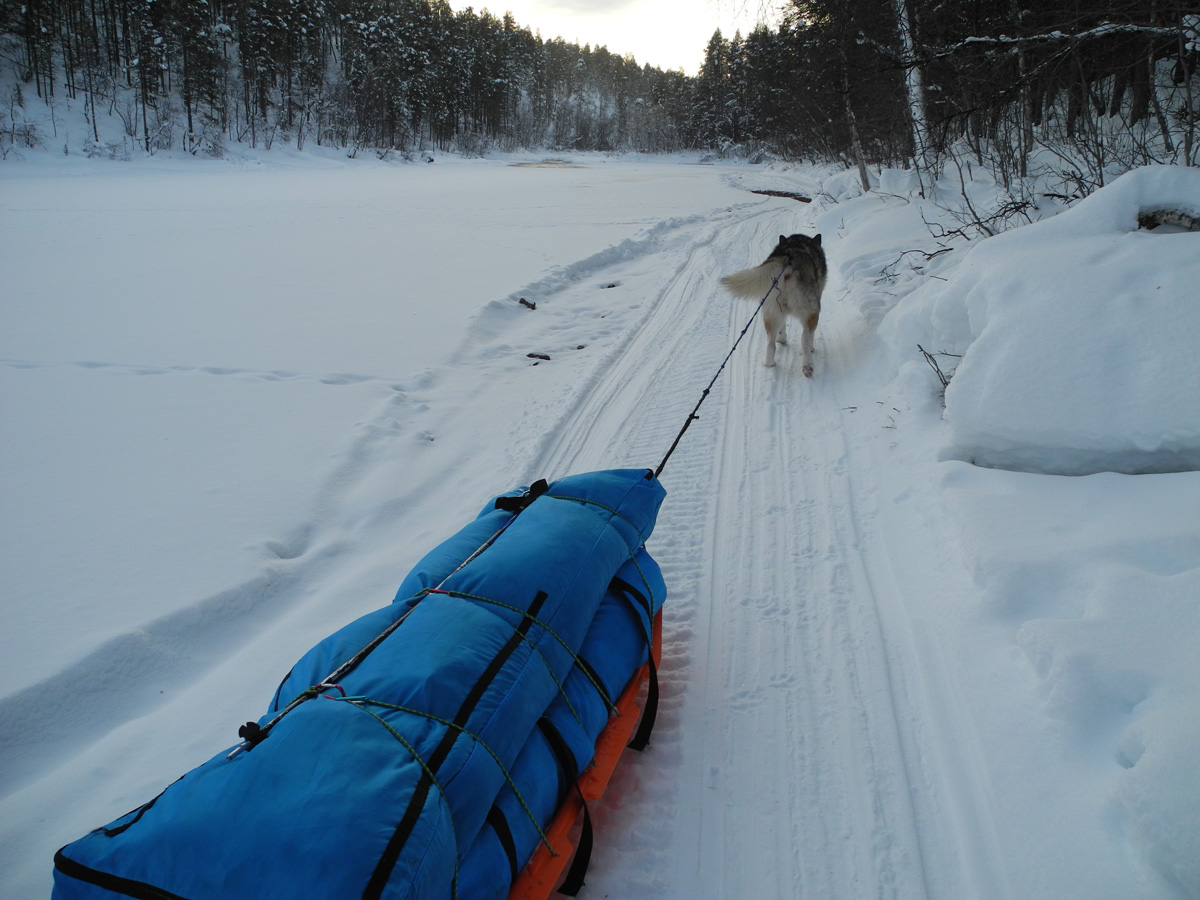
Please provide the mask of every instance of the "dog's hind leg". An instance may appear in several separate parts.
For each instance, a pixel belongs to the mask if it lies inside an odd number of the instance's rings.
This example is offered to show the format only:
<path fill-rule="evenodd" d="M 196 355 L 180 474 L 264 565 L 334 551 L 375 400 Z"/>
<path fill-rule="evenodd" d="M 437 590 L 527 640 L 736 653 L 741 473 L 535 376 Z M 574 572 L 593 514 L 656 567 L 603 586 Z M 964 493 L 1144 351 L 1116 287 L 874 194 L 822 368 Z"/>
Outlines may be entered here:
<path fill-rule="evenodd" d="M 803 364 L 802 370 L 805 377 L 811 378 L 813 374 L 813 350 L 814 334 L 818 323 L 819 311 L 804 318 L 803 329 L 801 341 Z"/>
<path fill-rule="evenodd" d="M 764 311 L 763 321 L 767 339 L 766 352 L 764 363 L 764 367 L 774 367 L 776 363 L 776 344 L 783 329 L 785 319 L 782 314 L 775 314 Z"/>

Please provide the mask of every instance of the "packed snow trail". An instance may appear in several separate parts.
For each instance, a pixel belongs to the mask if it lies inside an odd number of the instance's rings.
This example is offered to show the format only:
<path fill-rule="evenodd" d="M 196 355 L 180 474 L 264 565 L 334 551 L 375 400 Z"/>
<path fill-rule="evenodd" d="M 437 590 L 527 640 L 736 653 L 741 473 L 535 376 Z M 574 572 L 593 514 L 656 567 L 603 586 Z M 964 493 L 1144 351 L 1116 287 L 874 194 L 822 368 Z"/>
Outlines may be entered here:
<path fill-rule="evenodd" d="M 756 321 L 661 476 L 669 492 L 652 544 L 672 591 L 665 613 L 664 710 L 648 757 L 627 760 L 628 780 L 598 817 L 600 838 L 590 888 L 598 896 L 636 898 L 945 898 L 1007 896 L 989 837 L 988 813 L 965 779 L 954 792 L 940 773 L 970 768 L 970 761 L 941 759 L 942 748 L 962 745 L 928 710 L 920 689 L 935 658 L 919 655 L 877 528 L 869 462 L 855 458 L 849 443 L 858 433 L 863 348 L 873 339 L 850 304 L 840 305 L 836 278 L 826 291 L 815 379 L 804 379 L 790 351 L 775 370 L 761 366 L 763 331 Z M 717 286 L 719 275 L 758 262 L 780 234 L 801 230 L 794 205 L 754 209 L 695 244 L 622 355 L 561 423 L 528 476 L 558 474 L 612 465 L 655 465 L 755 306 L 730 300 Z"/>

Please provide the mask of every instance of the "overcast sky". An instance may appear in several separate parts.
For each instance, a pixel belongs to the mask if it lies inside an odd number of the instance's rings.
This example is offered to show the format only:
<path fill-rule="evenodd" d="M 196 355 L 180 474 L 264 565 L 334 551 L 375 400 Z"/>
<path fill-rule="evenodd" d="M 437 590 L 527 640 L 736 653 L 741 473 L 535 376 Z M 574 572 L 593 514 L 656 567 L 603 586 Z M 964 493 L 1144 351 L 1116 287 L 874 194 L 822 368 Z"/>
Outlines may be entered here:
<path fill-rule="evenodd" d="M 604 46 L 617 55 L 632 53 L 640 65 L 647 63 L 662 69 L 681 69 L 694 76 L 703 60 L 705 48 L 714 31 L 718 29 L 729 39 L 738 29 L 747 34 L 763 16 L 777 17 L 776 9 L 783 5 L 781 0 L 489 0 L 485 1 L 449 0 L 453 9 L 458 10 L 471 6 L 478 12 L 487 9 L 498 18 L 509 10 L 519 24 L 539 33 L 545 41 L 561 36 L 568 42 Z"/>

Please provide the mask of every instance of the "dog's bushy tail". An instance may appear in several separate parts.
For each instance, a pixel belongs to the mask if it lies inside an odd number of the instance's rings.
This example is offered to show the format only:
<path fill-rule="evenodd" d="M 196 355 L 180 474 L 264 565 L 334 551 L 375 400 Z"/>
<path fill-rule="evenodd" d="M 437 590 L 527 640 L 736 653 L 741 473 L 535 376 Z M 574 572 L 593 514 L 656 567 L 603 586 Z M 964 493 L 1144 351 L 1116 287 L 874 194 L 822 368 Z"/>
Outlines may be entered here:
<path fill-rule="evenodd" d="M 733 296 L 760 300 L 771 286 L 773 281 L 780 273 L 780 264 L 774 260 L 753 268 L 747 269 L 720 278 L 720 282 Z"/>

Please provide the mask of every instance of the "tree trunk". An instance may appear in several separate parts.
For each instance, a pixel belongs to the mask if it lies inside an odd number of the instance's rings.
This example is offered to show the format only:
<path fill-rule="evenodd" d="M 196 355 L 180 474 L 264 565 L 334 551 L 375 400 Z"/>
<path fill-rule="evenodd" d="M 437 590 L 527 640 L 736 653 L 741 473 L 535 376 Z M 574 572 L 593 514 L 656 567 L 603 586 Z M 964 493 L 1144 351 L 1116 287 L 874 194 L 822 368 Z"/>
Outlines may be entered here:
<path fill-rule="evenodd" d="M 916 58 L 913 28 L 906 0 L 893 0 L 898 32 L 901 42 L 905 75 L 905 83 L 913 148 L 913 160 L 923 198 L 926 192 L 926 182 L 932 180 L 932 147 L 929 138 L 927 110 L 922 70 Z"/>
<path fill-rule="evenodd" d="M 1168 123 L 1157 94 L 1156 64 L 1156 57 L 1154 40 L 1147 40 L 1147 52 L 1145 62 L 1148 87 L 1147 91 L 1150 106 L 1154 113 L 1161 132 L 1167 153 L 1174 154 L 1175 148 Z M 1156 19 L 1156 3 L 1151 3 L 1151 22 Z"/>
<path fill-rule="evenodd" d="M 1033 85 L 1030 85 L 1028 48 L 1022 42 L 1017 49 L 1018 75 L 1021 88 L 1019 166 L 1019 176 L 1023 179 L 1028 177 L 1028 160 L 1033 148 L 1033 127 L 1035 115 Z M 1023 34 L 1021 19 L 1022 14 L 1020 0 L 1011 0 L 1010 7 L 1017 33 Z"/>
<path fill-rule="evenodd" d="M 850 98 L 849 67 L 844 48 L 841 51 L 843 67 L 842 72 L 842 94 L 847 122 L 850 133 L 853 151 L 856 159 L 860 180 L 864 193 L 868 193 L 871 188 L 863 149 L 857 125 L 857 121 Z"/>
<path fill-rule="evenodd" d="M 1192 75 L 1188 62 L 1188 51 L 1184 29 L 1180 28 L 1178 33 L 1179 61 L 1178 65 L 1182 67 L 1182 72 L 1186 102 L 1183 107 L 1186 112 L 1186 120 L 1184 124 L 1184 165 L 1193 165 L 1193 152 L 1196 121 L 1194 100 L 1192 92 Z"/>

